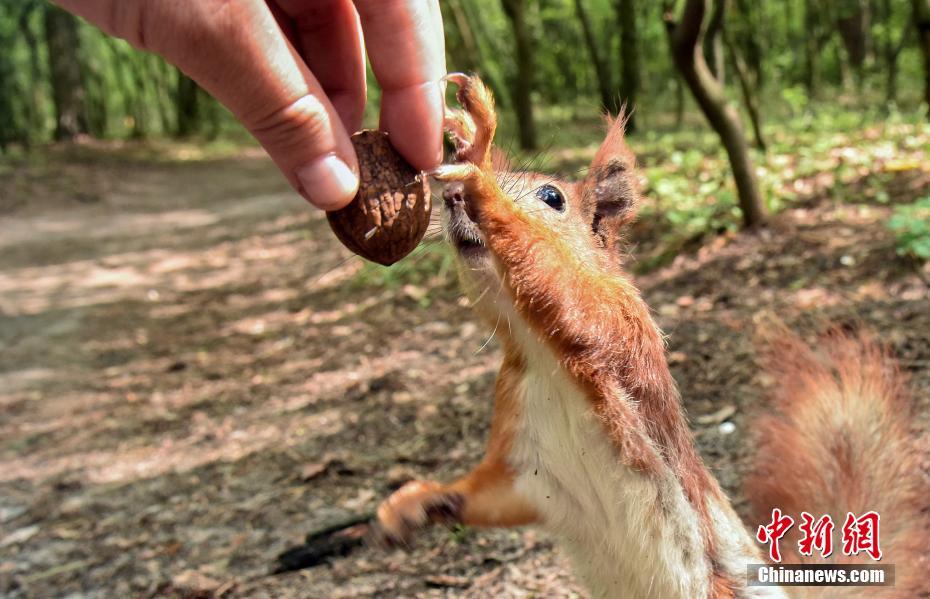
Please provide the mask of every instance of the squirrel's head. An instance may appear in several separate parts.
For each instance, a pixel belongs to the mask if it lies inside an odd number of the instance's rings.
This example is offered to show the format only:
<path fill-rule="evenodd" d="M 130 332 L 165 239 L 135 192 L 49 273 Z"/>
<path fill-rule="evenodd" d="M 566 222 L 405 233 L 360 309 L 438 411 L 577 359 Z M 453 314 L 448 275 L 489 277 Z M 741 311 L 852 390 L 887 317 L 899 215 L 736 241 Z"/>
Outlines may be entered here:
<path fill-rule="evenodd" d="M 634 219 L 639 199 L 639 187 L 634 157 L 624 141 L 624 119 L 608 120 L 608 133 L 581 181 L 569 181 L 538 173 L 513 171 L 499 152 L 491 146 L 495 125 L 493 103 L 487 90 L 473 77 L 460 85 L 459 98 L 466 112 L 453 111 L 451 124 L 459 150 L 457 156 L 461 163 L 474 165 L 464 179 L 448 183 L 443 192 L 443 218 L 446 234 L 454 248 L 465 288 L 474 301 L 484 294 L 494 294 L 504 275 L 487 243 L 489 236 L 507 237 L 500 225 L 501 218 L 510 220 L 509 225 L 529 234 L 520 238 L 534 240 L 523 248 L 517 241 L 494 244 L 497 250 L 524 252 L 526 261 L 533 261 L 539 253 L 540 243 L 555 247 L 559 251 L 546 253 L 577 261 L 578 268 L 597 267 L 616 272 L 621 266 L 623 229 Z M 494 203 L 509 203 L 508 210 L 494 212 Z M 547 264 L 538 264 L 539 276 L 545 276 Z"/>

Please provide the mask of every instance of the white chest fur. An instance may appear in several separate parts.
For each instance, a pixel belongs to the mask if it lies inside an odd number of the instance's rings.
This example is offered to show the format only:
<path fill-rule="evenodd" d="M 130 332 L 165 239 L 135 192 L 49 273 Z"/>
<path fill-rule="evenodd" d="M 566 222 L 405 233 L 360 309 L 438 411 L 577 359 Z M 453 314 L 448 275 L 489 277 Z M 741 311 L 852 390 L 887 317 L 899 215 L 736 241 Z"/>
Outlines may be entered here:
<path fill-rule="evenodd" d="M 670 471 L 664 483 L 624 465 L 588 401 L 578 387 L 563 372 L 552 353 L 534 339 L 523 338 L 528 367 L 520 388 L 522 427 L 514 441 L 511 460 L 518 473 L 517 488 L 533 502 L 548 529 L 558 536 L 573 558 L 577 572 L 596 597 L 707 597 L 710 570 L 698 529 L 697 517 Z"/>

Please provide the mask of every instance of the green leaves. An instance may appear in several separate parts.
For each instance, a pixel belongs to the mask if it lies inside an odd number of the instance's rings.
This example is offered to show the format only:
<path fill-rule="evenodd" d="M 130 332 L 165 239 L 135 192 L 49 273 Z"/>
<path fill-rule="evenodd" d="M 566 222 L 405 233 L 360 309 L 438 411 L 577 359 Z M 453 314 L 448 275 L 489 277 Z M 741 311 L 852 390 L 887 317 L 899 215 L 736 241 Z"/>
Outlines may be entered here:
<path fill-rule="evenodd" d="M 888 228 L 895 234 L 897 254 L 924 262 L 930 260 L 930 195 L 908 205 L 897 206 L 887 223 Z"/>

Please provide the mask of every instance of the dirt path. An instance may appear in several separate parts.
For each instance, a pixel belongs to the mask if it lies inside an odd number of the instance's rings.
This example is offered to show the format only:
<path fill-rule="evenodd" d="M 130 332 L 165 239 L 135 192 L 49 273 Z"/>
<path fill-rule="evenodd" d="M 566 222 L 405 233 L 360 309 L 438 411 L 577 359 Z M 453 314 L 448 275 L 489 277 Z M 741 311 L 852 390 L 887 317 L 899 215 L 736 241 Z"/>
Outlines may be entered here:
<path fill-rule="evenodd" d="M 389 491 L 415 475 L 447 478 L 465 471 L 481 454 L 499 351 L 470 317 L 449 273 L 406 285 L 364 267 L 331 239 L 324 220 L 289 192 L 269 163 L 257 158 L 191 162 L 86 161 L 62 166 L 64 182 L 56 188 L 36 179 L 17 182 L 17 198 L 0 217 L 0 580 L 0 594 L 33 598 L 77 592 L 89 597 L 187 595 L 220 591 L 235 596 L 571 596 L 580 592 L 551 539 L 536 531 L 430 531 L 410 554 L 365 548 L 326 567 L 270 577 L 276 554 L 322 524 L 373 508 Z M 926 415 L 930 386 L 930 294 L 921 274 L 894 259 L 893 243 L 881 225 L 888 208 L 868 205 L 838 206 L 823 200 L 789 212 L 764 234 L 720 239 L 640 281 L 669 338 L 674 374 L 682 386 L 702 453 L 735 497 L 747 454 L 747 410 L 765 392 L 752 364 L 754 323 L 771 311 L 793 325 L 810 325 L 820 318 L 863 322 L 882 332 L 911 372 Z M 908 180 L 915 194 L 927 193 L 926 172 Z M 714 417 L 732 405 L 732 432 Z"/>

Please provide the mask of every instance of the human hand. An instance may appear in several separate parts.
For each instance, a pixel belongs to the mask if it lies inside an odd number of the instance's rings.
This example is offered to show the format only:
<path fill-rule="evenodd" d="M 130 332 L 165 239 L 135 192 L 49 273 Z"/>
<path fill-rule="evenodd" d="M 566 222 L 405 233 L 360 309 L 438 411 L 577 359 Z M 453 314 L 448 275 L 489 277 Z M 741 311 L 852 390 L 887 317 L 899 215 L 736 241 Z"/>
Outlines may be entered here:
<path fill-rule="evenodd" d="M 366 43 L 373 70 L 383 91 L 379 127 L 390 134 L 392 144 L 417 170 L 430 170 L 442 160 L 443 77 L 445 70 L 443 30 L 438 0 L 56 0 L 62 7 L 89 20 L 109 34 L 126 39 L 135 47 L 159 54 L 190 76 L 234 114 L 262 145 L 294 187 L 315 206 L 332 211 L 350 202 L 358 187 L 358 163 L 348 135 L 360 128 L 366 99 L 365 54 Z"/>

